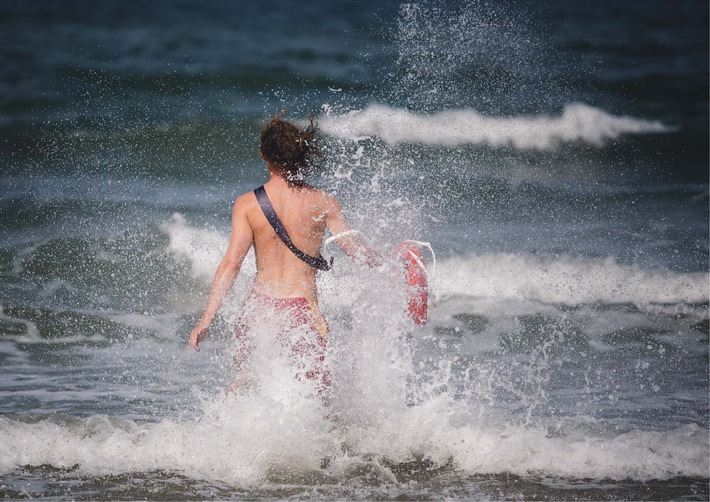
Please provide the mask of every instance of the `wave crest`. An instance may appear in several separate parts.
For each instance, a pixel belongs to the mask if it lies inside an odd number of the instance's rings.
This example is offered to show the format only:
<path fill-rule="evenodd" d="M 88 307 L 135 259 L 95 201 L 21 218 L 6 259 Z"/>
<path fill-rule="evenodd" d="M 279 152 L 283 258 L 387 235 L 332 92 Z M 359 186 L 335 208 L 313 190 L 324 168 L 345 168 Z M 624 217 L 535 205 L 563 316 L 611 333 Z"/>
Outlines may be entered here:
<path fill-rule="evenodd" d="M 600 109 L 579 103 L 565 105 L 561 116 L 541 115 L 537 116 L 493 117 L 483 115 L 472 109 L 449 110 L 430 115 L 422 115 L 381 105 L 371 105 L 364 109 L 340 115 L 323 117 L 320 122 L 323 131 L 341 138 L 355 140 L 376 135 L 389 144 L 416 142 L 432 145 L 450 147 L 468 144 L 488 145 L 495 147 L 512 146 L 519 149 L 549 150 L 562 143 L 579 142 L 600 146 L 607 140 L 615 139 L 625 134 L 647 134 L 672 132 L 676 129 L 661 122 L 626 116 L 614 116 Z"/>
<path fill-rule="evenodd" d="M 611 303 L 628 303 L 643 306 L 654 303 L 700 303 L 708 301 L 708 274 L 704 272 L 684 273 L 661 269 L 643 269 L 635 265 L 618 264 L 613 258 L 577 258 L 569 257 L 547 258 L 524 254 L 509 254 L 503 253 L 464 257 L 453 257 L 443 261 L 437 278 L 438 290 L 445 295 L 459 295 L 530 300 L 569 305 L 600 302 Z"/>

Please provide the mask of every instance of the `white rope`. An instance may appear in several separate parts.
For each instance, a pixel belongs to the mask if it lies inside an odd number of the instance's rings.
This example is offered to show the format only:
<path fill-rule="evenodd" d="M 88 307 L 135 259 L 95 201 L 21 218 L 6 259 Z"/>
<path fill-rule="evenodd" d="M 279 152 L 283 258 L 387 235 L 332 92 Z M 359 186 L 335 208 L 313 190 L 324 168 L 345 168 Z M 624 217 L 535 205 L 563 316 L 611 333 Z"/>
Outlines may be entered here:
<path fill-rule="evenodd" d="M 323 250 L 324 254 L 330 254 L 327 250 L 328 245 L 338 239 L 342 237 L 360 233 L 356 230 L 353 229 L 346 231 L 333 235 L 325 240 L 323 246 Z"/>

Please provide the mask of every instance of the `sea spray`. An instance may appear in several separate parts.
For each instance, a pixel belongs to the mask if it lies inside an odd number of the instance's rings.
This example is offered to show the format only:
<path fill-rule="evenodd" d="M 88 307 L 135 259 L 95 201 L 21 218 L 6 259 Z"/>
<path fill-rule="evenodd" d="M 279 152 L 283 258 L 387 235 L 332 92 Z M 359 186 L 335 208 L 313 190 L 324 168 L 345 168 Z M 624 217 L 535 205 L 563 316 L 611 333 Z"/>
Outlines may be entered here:
<path fill-rule="evenodd" d="M 397 71 L 387 83 L 384 102 L 427 114 L 444 109 L 472 107 L 495 114 L 518 108 L 529 110 L 557 98 L 558 85 L 541 68 L 550 66 L 551 58 L 540 34 L 531 29 L 535 19 L 521 16 L 521 11 L 493 3 L 476 1 L 450 6 L 436 0 L 401 4 L 394 39 L 397 51 L 396 66 Z"/>

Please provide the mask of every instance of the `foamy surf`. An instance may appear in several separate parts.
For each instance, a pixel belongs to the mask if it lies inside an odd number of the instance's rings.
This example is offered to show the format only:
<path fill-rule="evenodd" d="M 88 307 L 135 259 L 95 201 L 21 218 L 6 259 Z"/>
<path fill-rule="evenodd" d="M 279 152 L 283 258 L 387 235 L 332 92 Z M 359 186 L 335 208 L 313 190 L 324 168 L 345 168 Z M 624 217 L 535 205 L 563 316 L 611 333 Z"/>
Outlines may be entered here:
<path fill-rule="evenodd" d="M 645 269 L 635 265 L 624 265 L 611 258 L 577 258 L 562 256 L 554 257 L 536 256 L 524 253 L 499 253 L 491 254 L 453 257 L 441 262 L 438 277 L 438 287 L 443 295 L 462 295 L 501 299 L 534 300 L 554 304 L 574 305 L 597 302 L 614 304 L 623 303 L 645 306 L 655 303 L 702 303 L 708 301 L 710 275 L 704 272 L 684 273 L 658 268 Z"/>
<path fill-rule="evenodd" d="M 343 436 L 320 418 L 318 410 L 304 406 L 285 406 L 266 398 L 243 397 L 239 400 L 218 398 L 206 404 L 202 420 L 181 422 L 167 419 L 156 422 L 141 422 L 98 415 L 82 418 L 59 414 L 47 417 L 0 417 L 0 435 L 3 439 L 3 454 L 0 458 L 0 473 L 4 475 L 18 468 L 48 465 L 60 469 L 71 469 L 87 476 L 119 475 L 125 473 L 176 472 L 195 479 L 214 480 L 245 486 L 259 485 L 276 469 L 294 476 L 317 472 L 347 482 L 349 468 L 368 459 L 384 470 L 424 457 L 436 467 L 448 466 L 466 474 L 511 474 L 523 476 L 555 476 L 572 479 L 646 480 L 707 475 L 707 430 L 692 424 L 665 432 L 635 430 L 620 432 L 594 433 L 582 426 L 551 434 L 547 427 L 496 426 L 477 423 L 451 403 L 441 399 L 406 409 L 381 421 L 367 425 L 352 424 Z"/>
<path fill-rule="evenodd" d="M 612 140 L 626 134 L 654 134 L 671 132 L 676 129 L 658 121 L 625 116 L 615 116 L 598 108 L 580 103 L 565 104 L 561 114 L 556 116 L 550 115 L 502 117 L 487 116 L 470 109 L 448 110 L 428 115 L 377 104 L 370 105 L 364 109 L 338 115 L 328 114 L 321 118 L 320 124 L 324 131 L 339 138 L 354 140 L 375 136 L 392 145 L 408 142 L 418 142 L 429 145 L 451 147 L 469 144 L 497 147 L 512 146 L 519 149 L 549 150 L 563 143 L 580 142 L 600 147 L 607 140 Z"/>

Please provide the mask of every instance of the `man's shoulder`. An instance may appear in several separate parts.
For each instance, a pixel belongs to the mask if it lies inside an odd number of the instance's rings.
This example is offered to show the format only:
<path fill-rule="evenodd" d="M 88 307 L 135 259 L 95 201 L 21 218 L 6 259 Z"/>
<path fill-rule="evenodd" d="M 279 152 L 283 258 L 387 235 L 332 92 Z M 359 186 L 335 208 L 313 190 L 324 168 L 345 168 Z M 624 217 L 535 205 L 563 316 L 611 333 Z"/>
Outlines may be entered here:
<path fill-rule="evenodd" d="M 247 192 L 243 193 L 236 198 L 233 208 L 233 212 L 245 212 L 257 204 L 257 200 L 252 190 Z"/>
<path fill-rule="evenodd" d="M 332 194 L 325 190 L 319 188 L 313 187 L 309 187 L 313 197 L 322 202 L 326 207 L 330 208 L 334 207 L 338 207 L 340 204 L 337 198 Z"/>

